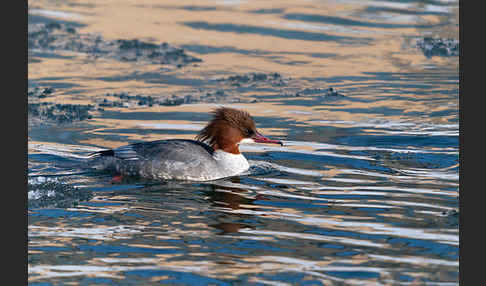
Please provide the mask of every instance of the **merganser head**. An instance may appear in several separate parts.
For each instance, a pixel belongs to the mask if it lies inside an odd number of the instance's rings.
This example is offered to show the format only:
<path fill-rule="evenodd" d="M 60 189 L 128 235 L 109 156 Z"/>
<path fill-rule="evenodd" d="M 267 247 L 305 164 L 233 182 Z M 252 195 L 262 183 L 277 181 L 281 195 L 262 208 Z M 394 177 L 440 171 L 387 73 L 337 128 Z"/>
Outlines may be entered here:
<path fill-rule="evenodd" d="M 225 107 L 221 107 L 212 111 L 213 117 L 206 127 L 202 129 L 196 138 L 196 140 L 209 142 L 207 143 L 216 150 L 220 149 L 227 152 L 235 154 L 239 154 L 238 144 L 243 143 L 270 143 L 284 145 L 281 141 L 269 139 L 257 131 L 254 121 L 249 114 L 245 111 Z"/>

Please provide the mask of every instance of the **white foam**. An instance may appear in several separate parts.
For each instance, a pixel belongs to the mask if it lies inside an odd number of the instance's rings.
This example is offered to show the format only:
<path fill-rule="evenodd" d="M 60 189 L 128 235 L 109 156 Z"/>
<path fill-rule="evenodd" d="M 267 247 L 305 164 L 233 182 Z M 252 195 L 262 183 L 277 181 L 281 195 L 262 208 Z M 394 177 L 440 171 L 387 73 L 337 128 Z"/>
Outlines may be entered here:
<path fill-rule="evenodd" d="M 50 197 L 55 195 L 55 191 L 51 190 L 46 191 L 48 192 L 42 192 L 37 190 L 33 190 L 28 192 L 28 200 L 35 200 L 40 198 L 44 196 Z"/>

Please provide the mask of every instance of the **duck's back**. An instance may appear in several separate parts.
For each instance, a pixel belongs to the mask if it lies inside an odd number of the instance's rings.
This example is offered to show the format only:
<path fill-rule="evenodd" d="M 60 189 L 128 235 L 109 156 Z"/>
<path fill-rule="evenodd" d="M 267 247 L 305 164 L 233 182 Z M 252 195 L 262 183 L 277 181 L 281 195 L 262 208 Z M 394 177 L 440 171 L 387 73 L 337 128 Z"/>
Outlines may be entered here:
<path fill-rule="evenodd" d="M 94 154 L 93 163 L 93 167 L 97 169 L 112 171 L 123 175 L 136 176 L 155 179 L 165 179 L 196 180 L 201 181 L 214 179 L 218 177 L 218 166 L 216 161 L 213 157 L 214 151 L 211 147 L 201 142 L 193 140 L 175 139 L 138 143 L 122 146 L 114 149 L 101 151 Z"/>

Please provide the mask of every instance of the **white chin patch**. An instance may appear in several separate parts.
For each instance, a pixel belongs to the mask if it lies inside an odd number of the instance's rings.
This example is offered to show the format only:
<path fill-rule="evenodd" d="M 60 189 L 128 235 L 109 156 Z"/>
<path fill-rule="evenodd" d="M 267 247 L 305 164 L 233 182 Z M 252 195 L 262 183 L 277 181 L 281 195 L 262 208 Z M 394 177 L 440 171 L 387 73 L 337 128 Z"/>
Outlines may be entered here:
<path fill-rule="evenodd" d="M 245 138 L 243 139 L 238 143 L 241 144 L 248 144 L 255 143 L 255 141 L 253 139 L 249 138 Z"/>

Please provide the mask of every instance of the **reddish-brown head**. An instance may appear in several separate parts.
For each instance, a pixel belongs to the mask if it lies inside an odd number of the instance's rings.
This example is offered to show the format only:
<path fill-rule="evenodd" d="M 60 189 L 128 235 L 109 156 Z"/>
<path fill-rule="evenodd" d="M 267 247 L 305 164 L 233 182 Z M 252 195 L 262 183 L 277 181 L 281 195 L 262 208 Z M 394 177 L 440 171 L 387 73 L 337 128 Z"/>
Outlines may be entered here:
<path fill-rule="evenodd" d="M 260 143 L 271 143 L 283 145 L 282 142 L 275 140 L 270 140 L 259 133 L 256 129 L 254 121 L 248 113 L 244 111 L 225 107 L 221 107 L 212 111 L 213 114 L 213 118 L 205 128 L 201 130 L 196 139 L 200 141 L 207 141 L 209 145 L 216 150 L 221 149 L 227 152 L 235 154 L 239 154 L 238 144 L 245 139 L 249 139 L 249 141 Z"/>

